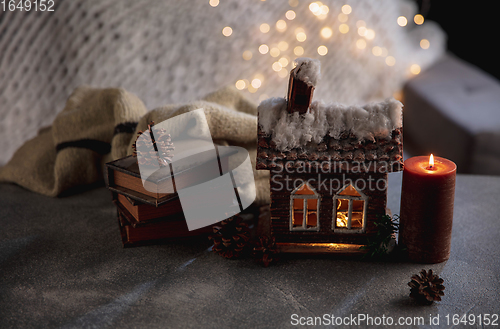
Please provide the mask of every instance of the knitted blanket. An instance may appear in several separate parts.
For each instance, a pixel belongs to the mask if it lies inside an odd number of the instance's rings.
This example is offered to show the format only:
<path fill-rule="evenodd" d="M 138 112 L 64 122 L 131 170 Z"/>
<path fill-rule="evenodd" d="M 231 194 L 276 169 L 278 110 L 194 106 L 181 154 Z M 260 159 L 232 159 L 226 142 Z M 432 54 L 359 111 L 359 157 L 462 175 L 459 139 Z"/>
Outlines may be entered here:
<path fill-rule="evenodd" d="M 174 116 L 203 107 L 214 143 L 222 145 L 236 145 L 244 147 L 249 151 L 253 169 L 255 164 L 257 129 L 257 107 L 247 100 L 234 87 L 228 87 L 206 96 L 203 100 L 165 106 L 148 112 L 142 101 L 136 96 L 122 89 L 98 89 L 85 86 L 76 89 L 69 98 L 63 110 L 59 113 L 51 126 L 41 130 L 37 136 L 27 142 L 17 150 L 12 159 L 4 167 L 0 168 L 0 181 L 15 183 L 35 192 L 50 196 L 57 196 L 70 188 L 94 183 L 103 179 L 103 167 L 105 163 L 125 156 L 132 153 L 132 146 L 138 131 L 145 130 L 150 120 L 158 123 Z M 254 172 L 257 192 L 256 204 L 262 204 L 269 201 L 268 175 L 263 171 Z"/>
<path fill-rule="evenodd" d="M 228 85 L 246 86 L 242 92 L 255 102 L 271 97 L 285 97 L 288 75 L 294 59 L 301 56 L 321 59 L 322 77 L 313 99 L 354 105 L 384 99 L 399 90 L 410 74 L 410 66 L 417 63 L 423 71 L 440 57 L 445 46 L 445 35 L 437 25 L 427 19 L 421 26 L 412 22 L 417 10 L 415 1 L 389 0 L 321 0 L 328 10 L 326 17 L 316 16 L 309 7 L 314 1 L 249 1 L 235 0 L 213 1 L 219 5 L 213 8 L 208 1 L 148 0 L 56 0 L 53 12 L 15 10 L 0 14 L 0 137 L 2 143 L 0 165 L 5 164 L 20 145 L 34 136 L 40 127 L 49 125 L 64 106 L 67 97 L 76 87 L 86 84 L 100 87 L 113 86 L 125 88 L 139 96 L 149 110 L 170 103 L 199 99 L 210 92 Z M 398 16 L 405 16 L 409 23 L 402 28 L 397 22 Z M 298 41 L 295 34 L 301 31 L 308 37 L 304 42 Z M 223 35 L 222 28 L 230 26 L 233 32 L 228 38 Z M 327 47 L 328 53 L 322 56 L 317 53 L 320 45 Z M 275 27 L 278 21 L 286 22 L 286 30 Z M 260 29 L 261 24 L 268 24 L 270 30 L 264 34 Z M 427 40 L 429 47 L 425 49 L 420 46 L 421 39 Z M 255 78 L 254 86 L 261 86 L 256 90 L 249 87 Z M 351 6 L 350 12 L 342 8 L 347 3 Z M 293 11 L 292 16 L 285 17 L 288 11 Z M 274 69 L 284 66 L 278 73 Z"/>

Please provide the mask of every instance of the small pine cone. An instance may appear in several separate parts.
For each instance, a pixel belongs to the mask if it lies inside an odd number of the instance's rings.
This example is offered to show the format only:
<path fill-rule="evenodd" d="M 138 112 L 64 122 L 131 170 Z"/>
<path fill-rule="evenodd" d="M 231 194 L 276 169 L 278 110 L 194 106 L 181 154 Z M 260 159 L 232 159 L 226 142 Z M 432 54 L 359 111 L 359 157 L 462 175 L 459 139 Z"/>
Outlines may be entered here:
<path fill-rule="evenodd" d="M 432 268 L 427 273 L 423 268 L 419 276 L 418 274 L 411 276 L 411 280 L 408 284 L 411 288 L 410 296 L 416 300 L 421 303 L 430 305 L 435 301 L 441 301 L 441 296 L 444 296 L 444 290 L 445 288 L 443 284 L 444 280 L 437 275 L 433 274 Z"/>
<path fill-rule="evenodd" d="M 274 238 L 269 238 L 264 236 L 259 239 L 257 245 L 253 249 L 253 255 L 257 262 L 261 263 L 264 267 L 268 267 L 269 265 L 277 262 L 278 260 L 277 256 L 279 252 L 276 246 Z"/>
<path fill-rule="evenodd" d="M 136 140 L 133 145 L 133 156 L 137 157 L 139 165 L 154 167 L 156 167 L 159 163 L 160 167 L 168 166 L 168 164 L 172 162 L 174 148 L 170 134 L 167 134 L 164 128 L 157 130 L 154 134 L 157 140 L 151 139 L 151 130 L 154 125 L 154 121 L 151 121 L 147 130 L 138 132 Z M 140 140 L 138 138 L 142 136 Z M 155 146 L 158 151 L 155 150 Z"/>
<path fill-rule="evenodd" d="M 247 245 L 250 238 L 250 231 L 247 224 L 243 223 L 241 217 L 236 215 L 220 222 L 220 225 L 213 227 L 214 234 L 213 234 L 208 238 L 214 242 L 212 250 L 223 257 L 230 259 L 234 259 L 239 257 L 243 254 L 244 250 Z"/>

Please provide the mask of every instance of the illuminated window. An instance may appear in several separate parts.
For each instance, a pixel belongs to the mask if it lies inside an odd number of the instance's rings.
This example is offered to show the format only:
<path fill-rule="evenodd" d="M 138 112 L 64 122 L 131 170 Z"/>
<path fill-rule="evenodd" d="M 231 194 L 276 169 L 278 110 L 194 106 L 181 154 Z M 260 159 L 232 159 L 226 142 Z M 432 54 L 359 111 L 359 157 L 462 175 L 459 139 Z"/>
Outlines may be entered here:
<path fill-rule="evenodd" d="M 344 233 L 361 233 L 365 231 L 366 214 L 367 206 L 367 198 L 363 193 L 359 191 L 350 184 L 346 186 L 338 193 L 333 198 L 334 204 L 332 228 L 335 232 Z"/>
<path fill-rule="evenodd" d="M 290 226 L 290 231 L 319 231 L 319 195 L 311 187 L 307 182 L 305 182 L 291 193 L 291 199 Z"/>

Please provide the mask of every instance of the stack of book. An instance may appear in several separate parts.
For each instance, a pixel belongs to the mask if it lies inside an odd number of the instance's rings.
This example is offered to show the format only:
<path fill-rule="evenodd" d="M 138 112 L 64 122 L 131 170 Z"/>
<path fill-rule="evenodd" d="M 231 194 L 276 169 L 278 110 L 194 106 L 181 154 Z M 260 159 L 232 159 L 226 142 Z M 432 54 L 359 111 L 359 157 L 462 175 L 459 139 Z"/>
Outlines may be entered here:
<path fill-rule="evenodd" d="M 186 186 L 197 182 L 196 172 L 178 176 L 173 179 L 171 175 L 158 175 L 158 179 L 153 178 L 147 179 L 158 187 L 156 191 L 149 185 L 147 191 L 143 185 L 136 157 L 128 156 L 106 164 L 106 170 L 107 186 L 112 193 L 113 201 L 117 208 L 118 220 L 122 240 L 124 247 L 136 246 L 157 243 L 165 240 L 192 237 L 212 233 L 212 225 L 197 230 L 189 231 L 186 222 L 179 197 L 175 191 L 175 185 Z M 172 171 L 168 166 L 162 169 Z M 170 193 L 161 193 L 166 191 Z"/>

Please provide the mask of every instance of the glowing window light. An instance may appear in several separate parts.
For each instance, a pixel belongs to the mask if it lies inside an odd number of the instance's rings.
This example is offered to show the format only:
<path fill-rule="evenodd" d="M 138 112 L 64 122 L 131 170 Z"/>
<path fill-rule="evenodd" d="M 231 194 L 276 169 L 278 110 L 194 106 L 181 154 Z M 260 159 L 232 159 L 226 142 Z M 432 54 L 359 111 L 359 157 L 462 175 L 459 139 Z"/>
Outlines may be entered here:
<path fill-rule="evenodd" d="M 224 36 L 228 37 L 232 35 L 233 31 L 231 27 L 227 26 L 223 28 L 222 33 Z"/>
<path fill-rule="evenodd" d="M 321 33 L 320 31 L 322 37 L 325 38 L 329 38 L 331 37 L 333 33 L 332 29 L 328 27 L 324 27 L 321 31 Z"/>
<path fill-rule="evenodd" d="M 279 56 L 281 52 L 280 51 L 277 47 L 274 47 L 270 49 L 270 55 L 273 57 L 277 57 Z"/>
<path fill-rule="evenodd" d="M 420 25 L 422 25 L 424 22 L 424 18 L 421 14 L 417 14 L 414 16 L 414 20 L 415 24 Z"/>
<path fill-rule="evenodd" d="M 259 52 L 262 54 L 267 54 L 269 51 L 269 47 L 265 44 L 263 44 L 259 46 Z"/>
<path fill-rule="evenodd" d="M 260 31 L 263 33 L 268 33 L 270 31 L 270 27 L 269 24 L 265 23 L 264 23 L 260 25 Z"/>
<path fill-rule="evenodd" d="M 296 18 L 296 14 L 295 11 L 291 10 L 288 10 L 285 15 L 285 16 L 288 20 L 292 20 Z"/>
<path fill-rule="evenodd" d="M 294 53 L 296 56 L 300 56 L 304 54 L 304 50 L 303 47 L 299 46 L 298 46 L 294 48 Z"/>
<path fill-rule="evenodd" d="M 215 7 L 219 5 L 219 0 L 210 0 L 209 3 L 210 6 Z"/>
<path fill-rule="evenodd" d="M 243 80 L 239 80 L 235 83 L 235 87 L 239 90 L 242 90 L 246 88 L 246 82 Z"/>
<path fill-rule="evenodd" d="M 382 52 L 381 48 L 378 46 L 374 46 L 372 49 L 372 54 L 375 56 L 381 56 Z"/>
<path fill-rule="evenodd" d="M 387 56 L 385 60 L 386 65 L 390 66 L 394 66 L 396 62 L 395 58 L 392 56 Z"/>
<path fill-rule="evenodd" d="M 282 65 L 278 62 L 274 62 L 272 65 L 272 69 L 277 72 L 281 71 L 282 69 Z"/>
<path fill-rule="evenodd" d="M 257 89 L 261 87 L 262 83 L 262 81 L 260 79 L 256 78 L 252 80 L 251 85 L 252 87 Z"/>
<path fill-rule="evenodd" d="M 289 46 L 287 42 L 286 41 L 282 41 L 278 43 L 278 49 L 281 51 L 285 51 L 287 50 Z"/>
<path fill-rule="evenodd" d="M 300 42 L 304 42 L 307 38 L 306 34 L 304 32 L 300 32 L 296 34 L 296 39 Z"/>
<path fill-rule="evenodd" d="M 408 21 L 407 22 L 407 18 L 404 16 L 399 16 L 397 19 L 397 24 L 402 27 L 406 26 Z"/>
<path fill-rule="evenodd" d="M 328 48 L 326 46 L 322 45 L 317 48 L 317 50 L 318 54 L 322 56 L 325 56 L 328 52 Z"/>
<path fill-rule="evenodd" d="M 372 29 L 367 29 L 366 33 L 364 37 L 369 40 L 373 40 L 375 37 L 375 31 Z"/>
<path fill-rule="evenodd" d="M 341 9 L 343 13 L 347 15 L 351 13 L 352 11 L 352 10 L 351 6 L 350 6 L 346 4 L 344 5 L 343 5 Z"/>
<path fill-rule="evenodd" d="M 417 64 L 412 64 L 410 68 L 410 72 L 415 75 L 418 75 L 421 71 L 421 69 L 419 65 Z"/>
<path fill-rule="evenodd" d="M 349 26 L 346 24 L 341 24 L 339 27 L 339 31 L 344 34 L 348 33 L 349 31 Z"/>
<path fill-rule="evenodd" d="M 420 42 L 420 47 L 423 49 L 428 49 L 430 47 L 430 43 L 429 40 L 425 39 L 422 39 Z"/>
<path fill-rule="evenodd" d="M 280 58 L 278 62 L 280 63 L 283 68 L 287 66 L 288 66 L 289 62 L 289 60 L 285 57 L 281 57 L 283 58 Z"/>
<path fill-rule="evenodd" d="M 287 26 L 286 22 L 283 20 L 278 20 L 276 23 L 276 27 L 279 32 L 282 32 L 286 30 Z"/>
<path fill-rule="evenodd" d="M 253 55 L 251 51 L 247 50 L 243 52 L 242 56 L 244 60 L 249 60 L 251 59 Z"/>
<path fill-rule="evenodd" d="M 356 47 L 359 49 L 365 49 L 367 45 L 365 40 L 363 39 L 358 39 L 356 42 Z"/>

